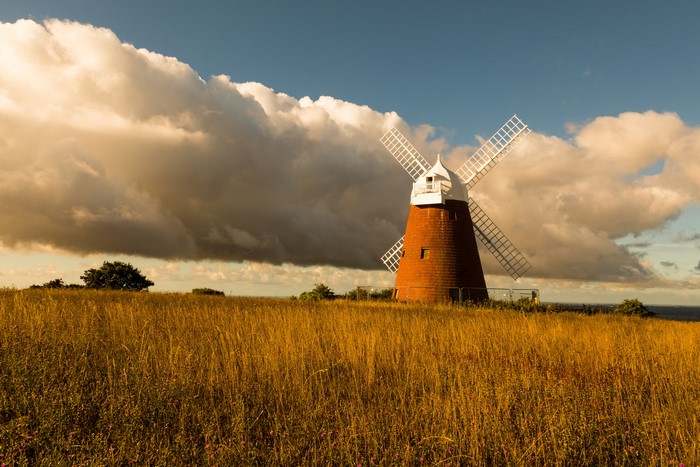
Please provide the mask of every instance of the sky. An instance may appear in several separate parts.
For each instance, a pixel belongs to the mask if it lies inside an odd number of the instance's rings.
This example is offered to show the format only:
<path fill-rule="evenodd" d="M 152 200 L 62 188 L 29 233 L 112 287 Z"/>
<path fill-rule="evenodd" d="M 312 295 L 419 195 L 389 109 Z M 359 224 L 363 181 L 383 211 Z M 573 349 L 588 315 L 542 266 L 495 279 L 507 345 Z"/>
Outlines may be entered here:
<path fill-rule="evenodd" d="M 113 260 L 129 261 L 156 283 L 152 291 L 184 291 L 207 286 L 235 295 L 293 296 L 322 282 L 341 293 L 360 285 L 391 288 L 394 279 L 378 259 L 404 233 L 412 180 L 378 141 L 387 128 L 398 127 L 431 164 L 440 153 L 447 166 L 456 169 L 515 112 L 534 131 L 469 192 L 534 266 L 527 275 L 515 283 L 486 251 L 481 252 L 488 287 L 538 288 L 544 301 L 608 304 L 635 297 L 649 304 L 700 305 L 700 31 L 696 26 L 700 5 L 690 1 L 545 2 L 281 1 L 122 2 L 2 0 L 0 19 L 0 286 L 21 288 L 55 279 L 77 284 L 83 271 Z"/>

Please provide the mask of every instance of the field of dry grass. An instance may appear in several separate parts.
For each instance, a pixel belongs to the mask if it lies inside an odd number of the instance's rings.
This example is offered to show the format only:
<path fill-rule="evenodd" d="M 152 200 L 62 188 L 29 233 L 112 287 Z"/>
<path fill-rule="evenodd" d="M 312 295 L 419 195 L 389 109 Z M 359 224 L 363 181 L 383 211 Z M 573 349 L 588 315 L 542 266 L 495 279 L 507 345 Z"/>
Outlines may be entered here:
<path fill-rule="evenodd" d="M 293 300 L 196 296 L 187 294 L 121 293 L 85 291 L 7 290 L 0 290 L 0 464 L 17 465 L 208 465 L 272 464 L 289 465 L 696 465 L 700 464 L 700 324 L 607 315 L 523 313 L 458 307 L 346 302 L 302 302 Z"/>

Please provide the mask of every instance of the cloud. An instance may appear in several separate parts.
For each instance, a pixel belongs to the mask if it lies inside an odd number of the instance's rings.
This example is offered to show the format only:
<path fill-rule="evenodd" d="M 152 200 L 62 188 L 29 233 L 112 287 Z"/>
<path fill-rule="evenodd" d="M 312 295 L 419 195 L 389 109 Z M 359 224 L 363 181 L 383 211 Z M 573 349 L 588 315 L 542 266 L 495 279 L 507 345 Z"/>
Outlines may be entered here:
<path fill-rule="evenodd" d="M 700 240 L 700 233 L 691 234 L 681 233 L 677 235 L 676 234 L 675 240 L 678 242 L 684 243 L 689 242 L 694 242 Z"/>
<path fill-rule="evenodd" d="M 693 269 L 693 272 L 700 273 L 700 261 L 699 260 L 697 267 L 696 265 Z"/>
<path fill-rule="evenodd" d="M 225 75 L 204 79 L 179 60 L 122 43 L 112 31 L 70 21 L 0 23 L 0 240 L 9 249 L 35 244 L 78 253 L 117 253 L 176 260 L 211 260 L 268 264 L 250 273 L 261 278 L 269 265 L 330 266 L 367 269 L 382 269 L 379 258 L 404 231 L 411 181 L 378 141 L 386 129 L 396 125 L 430 161 L 440 151 L 455 169 L 475 147 L 450 148 L 428 125 L 411 128 L 395 113 L 384 113 L 326 96 L 296 99 L 257 83 L 237 83 Z M 676 114 L 648 112 L 598 118 L 587 124 L 570 126 L 571 140 L 532 133 L 470 193 L 535 266 L 532 275 L 547 278 L 606 281 L 655 281 L 652 267 L 627 246 L 618 245 L 617 240 L 663 226 L 700 197 L 700 130 L 687 127 Z M 502 274 L 500 267 L 486 251 L 483 256 L 486 272 Z M 646 176 L 643 170 L 661 161 L 661 172 Z"/>
<path fill-rule="evenodd" d="M 661 266 L 668 268 L 672 268 L 677 269 L 677 265 L 675 262 L 667 261 L 661 261 Z"/>
<path fill-rule="evenodd" d="M 256 83 L 234 83 L 226 76 L 216 76 L 205 82 L 187 64 L 123 43 L 109 30 L 54 19 L 41 24 L 26 20 L 0 26 L 0 148 L 1 241 L 8 246 L 40 242 L 78 253 L 109 252 L 178 259 L 206 258 L 367 267 L 380 267 L 376 254 L 392 244 L 407 209 L 402 204 L 411 185 L 377 140 L 389 126 L 403 124 L 395 113 L 382 114 L 365 107 L 327 97 L 295 99 Z"/>
<path fill-rule="evenodd" d="M 676 114 L 645 113 L 625 113 L 615 117 L 601 117 L 577 129 L 570 141 L 533 133 L 517 147 L 509 158 L 501 163 L 476 186 L 472 193 L 535 265 L 534 275 L 592 280 L 654 281 L 658 279 L 652 269 L 627 247 L 616 243 L 625 237 L 661 227 L 678 216 L 687 205 L 698 202 L 700 166 L 698 162 L 700 131 L 686 127 Z M 644 169 L 664 160 L 662 172 L 645 176 Z"/>

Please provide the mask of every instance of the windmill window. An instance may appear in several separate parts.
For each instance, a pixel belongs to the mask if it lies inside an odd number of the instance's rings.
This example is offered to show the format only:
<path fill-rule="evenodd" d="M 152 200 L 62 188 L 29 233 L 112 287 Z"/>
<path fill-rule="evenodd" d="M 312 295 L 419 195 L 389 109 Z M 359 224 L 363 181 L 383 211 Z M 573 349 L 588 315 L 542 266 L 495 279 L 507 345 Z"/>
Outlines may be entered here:
<path fill-rule="evenodd" d="M 405 249 L 402 249 L 401 252 L 401 257 L 404 257 L 405 255 Z"/>
<path fill-rule="evenodd" d="M 420 258 L 423 259 L 429 259 L 430 255 L 430 248 L 422 247 L 421 250 L 421 254 Z"/>
<path fill-rule="evenodd" d="M 457 219 L 457 212 L 455 211 L 449 211 L 449 219 L 453 221 L 456 221 Z"/>
<path fill-rule="evenodd" d="M 432 176 L 428 176 L 427 178 L 426 176 L 426 189 L 428 190 L 432 190 L 433 188 L 434 179 Z"/>

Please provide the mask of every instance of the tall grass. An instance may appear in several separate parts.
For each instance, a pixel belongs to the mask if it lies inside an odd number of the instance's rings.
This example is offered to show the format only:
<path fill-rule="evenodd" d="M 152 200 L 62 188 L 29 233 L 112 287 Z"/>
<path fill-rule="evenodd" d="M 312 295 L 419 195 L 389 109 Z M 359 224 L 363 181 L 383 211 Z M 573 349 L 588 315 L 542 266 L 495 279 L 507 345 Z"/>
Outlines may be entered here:
<path fill-rule="evenodd" d="M 50 465 L 206 464 L 475 465 L 697 465 L 700 461 L 700 324 L 606 315 L 542 314 L 388 303 L 320 302 L 175 294 L 0 290 L 0 463 Z"/>

